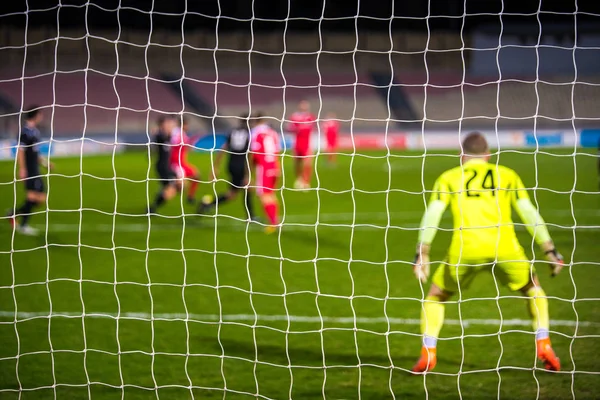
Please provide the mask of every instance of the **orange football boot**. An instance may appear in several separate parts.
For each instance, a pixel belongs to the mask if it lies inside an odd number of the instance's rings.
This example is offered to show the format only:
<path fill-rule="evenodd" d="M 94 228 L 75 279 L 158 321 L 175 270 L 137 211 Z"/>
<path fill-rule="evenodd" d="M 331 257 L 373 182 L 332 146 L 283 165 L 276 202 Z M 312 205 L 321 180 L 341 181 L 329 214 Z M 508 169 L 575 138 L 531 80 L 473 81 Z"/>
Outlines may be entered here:
<path fill-rule="evenodd" d="M 412 372 L 419 373 L 430 371 L 436 366 L 437 362 L 436 349 L 435 347 L 429 348 L 423 346 L 421 350 L 421 355 L 419 359 L 412 369 Z"/>
<path fill-rule="evenodd" d="M 560 371 L 560 359 L 556 355 L 554 351 L 551 346 L 550 340 L 551 339 L 547 338 L 537 340 L 537 355 L 540 360 L 544 363 L 545 369 L 553 371 Z"/>

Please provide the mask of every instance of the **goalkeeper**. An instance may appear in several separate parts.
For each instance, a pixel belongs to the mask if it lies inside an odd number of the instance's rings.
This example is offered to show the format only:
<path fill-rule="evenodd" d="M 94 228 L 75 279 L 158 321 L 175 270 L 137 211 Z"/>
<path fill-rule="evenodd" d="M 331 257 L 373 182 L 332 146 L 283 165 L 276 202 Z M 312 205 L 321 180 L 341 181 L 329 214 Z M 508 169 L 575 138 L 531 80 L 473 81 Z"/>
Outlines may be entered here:
<path fill-rule="evenodd" d="M 549 321 L 547 297 L 538 280 L 535 270 L 518 242 L 511 217 L 511 204 L 547 257 L 553 276 L 559 273 L 563 265 L 563 258 L 556 250 L 543 220 L 530 199 L 519 176 L 512 169 L 487 162 L 490 156 L 487 141 L 481 133 L 470 133 L 461 144 L 463 152 L 461 166 L 446 171 L 435 182 L 429 203 L 422 219 L 413 271 L 419 280 L 426 283 L 429 273 L 429 250 L 441 218 L 447 206 L 451 206 L 454 224 L 453 236 L 445 263 L 439 266 L 433 275 L 431 287 L 423 304 L 421 316 L 421 328 L 423 336 L 423 344 L 420 358 L 413 368 L 413 372 L 425 372 L 433 369 L 437 363 L 436 344 L 444 319 L 445 302 L 455 293 L 467 289 L 477 274 L 484 270 L 491 271 L 496 279 L 513 291 L 519 291 L 526 297 L 536 336 L 537 356 L 548 370 L 560 371 L 560 362 L 552 349 L 549 337 Z"/>

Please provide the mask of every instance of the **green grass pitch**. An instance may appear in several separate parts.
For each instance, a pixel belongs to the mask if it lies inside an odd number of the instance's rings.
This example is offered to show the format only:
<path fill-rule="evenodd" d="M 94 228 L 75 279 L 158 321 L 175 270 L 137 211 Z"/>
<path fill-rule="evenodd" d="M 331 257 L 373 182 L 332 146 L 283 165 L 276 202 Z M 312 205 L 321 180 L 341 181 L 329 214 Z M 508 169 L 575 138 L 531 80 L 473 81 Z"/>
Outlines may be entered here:
<path fill-rule="evenodd" d="M 0 399 L 92 398 L 97 399 L 126 399 L 247 398 L 393 398 L 468 399 L 587 399 L 598 398 L 600 338 L 599 260 L 600 198 L 597 191 L 596 156 L 564 150 L 536 153 L 531 150 L 501 152 L 500 162 L 519 171 L 527 187 L 538 187 L 534 194 L 559 249 L 573 265 L 553 280 L 542 263 L 536 265 L 550 301 L 554 347 L 562 361 L 564 372 L 554 374 L 535 368 L 535 348 L 524 301 L 505 289 L 496 287 L 491 276 L 480 276 L 459 302 L 449 303 L 438 349 L 438 368 L 426 377 L 408 374 L 420 351 L 418 320 L 423 289 L 412 275 L 411 265 L 419 220 L 424 207 L 423 183 L 429 190 L 438 174 L 459 162 L 451 153 L 368 153 L 341 155 L 335 168 L 318 158 L 314 183 L 319 189 L 304 193 L 293 190 L 291 158 L 286 157 L 282 195 L 284 226 L 279 234 L 265 236 L 259 226 L 239 220 L 244 215 L 241 198 L 218 209 L 218 218 L 189 215 L 195 211 L 178 197 L 150 219 L 144 215 L 148 197 L 153 198 L 159 185 L 145 181 L 149 168 L 146 152 L 54 160 L 57 167 L 49 181 L 49 213 L 41 209 L 31 220 L 44 233 L 36 238 L 13 236 L 5 219 L 0 226 Z M 12 162 L 0 163 L 0 209 L 22 202 L 22 187 L 15 191 Z M 432 249 L 432 260 L 442 260 L 449 241 L 451 220 L 447 214 Z M 191 158 L 206 178 L 211 159 L 208 154 L 193 154 Z M 518 235 L 529 255 L 533 257 L 531 236 L 521 227 Z M 213 183 L 201 183 L 200 194 L 215 193 Z M 51 310 L 64 316 L 42 317 Z M 227 183 L 220 180 L 215 189 L 224 189 Z"/>

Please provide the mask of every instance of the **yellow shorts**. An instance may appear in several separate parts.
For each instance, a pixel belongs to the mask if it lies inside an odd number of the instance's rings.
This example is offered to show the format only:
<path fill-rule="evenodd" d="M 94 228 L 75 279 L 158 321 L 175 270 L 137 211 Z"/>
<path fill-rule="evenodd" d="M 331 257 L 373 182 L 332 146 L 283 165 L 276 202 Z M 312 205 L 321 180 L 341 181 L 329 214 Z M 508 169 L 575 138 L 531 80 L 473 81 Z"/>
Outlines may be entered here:
<path fill-rule="evenodd" d="M 530 282 L 535 274 L 535 268 L 522 251 L 509 256 L 498 257 L 496 264 L 494 259 L 473 259 L 462 256 L 463 257 L 449 255 L 444 263 L 437 268 L 431 281 L 440 288 L 449 292 L 454 292 L 461 291 L 468 288 L 477 274 L 483 271 L 488 271 L 493 274 L 501 284 L 507 287 L 512 291 L 519 290 Z"/>

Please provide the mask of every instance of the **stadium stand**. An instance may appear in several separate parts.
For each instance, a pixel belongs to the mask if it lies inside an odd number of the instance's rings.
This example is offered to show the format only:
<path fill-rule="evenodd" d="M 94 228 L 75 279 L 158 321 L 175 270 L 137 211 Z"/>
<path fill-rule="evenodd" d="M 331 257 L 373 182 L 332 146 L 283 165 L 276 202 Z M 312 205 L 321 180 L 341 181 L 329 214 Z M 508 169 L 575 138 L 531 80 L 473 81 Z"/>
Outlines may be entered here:
<path fill-rule="evenodd" d="M 93 39 L 87 48 L 82 41 L 59 40 L 59 45 L 44 42 L 28 47 L 25 80 L 20 69 L 0 70 L 0 96 L 6 113 L 14 114 L 24 104 L 55 105 L 52 122 L 46 122 L 56 136 L 104 134 L 125 134 L 146 132 L 148 119 L 153 120 L 153 111 L 178 112 L 183 110 L 181 95 L 175 88 L 178 78 L 183 76 L 194 97 L 205 106 L 200 108 L 188 101 L 184 110 L 205 118 L 203 130 L 210 133 L 214 116 L 218 117 L 217 131 L 232 118 L 250 109 L 260 110 L 274 118 L 275 126 L 290 115 L 300 98 L 311 100 L 314 113 L 334 111 L 342 121 L 342 131 L 369 132 L 404 128 L 387 118 L 419 121 L 410 127 L 420 129 L 420 121 L 426 117 L 425 129 L 456 129 L 460 119 L 462 127 L 470 129 L 534 126 L 534 115 L 538 115 L 536 127 L 549 129 L 569 127 L 574 112 L 579 126 L 594 123 L 600 91 L 600 77 L 578 76 L 576 85 L 573 76 L 542 76 L 536 85 L 534 76 L 521 77 L 503 76 L 500 85 L 497 77 L 481 76 L 461 76 L 464 61 L 459 51 L 436 51 L 427 53 L 425 69 L 423 49 L 460 49 L 461 43 L 459 35 L 395 34 L 392 53 L 388 54 L 390 43 L 388 34 L 366 34 L 358 39 L 352 35 L 291 34 L 286 37 L 285 50 L 280 36 L 268 33 L 252 38 L 240 33 L 220 34 L 219 43 L 200 33 L 187 34 L 180 62 L 181 35 L 165 32 L 156 32 L 162 42 L 174 45 L 143 47 L 147 37 L 138 32 L 123 30 L 121 40 L 132 45 L 119 46 L 118 51 L 111 42 Z M 22 50 L 23 34 L 15 35 L 0 27 L 12 50 L 4 52 L 9 65 L 20 65 L 25 56 Z M 387 102 L 385 80 L 393 70 L 394 92 L 395 101 Z M 30 40 L 45 36 L 43 31 L 31 30 Z M 16 124 L 4 118 L 0 125 L 7 129 Z M 80 32 L 63 32 L 64 37 L 79 37 Z M 114 32 L 101 32 L 101 37 L 114 37 Z M 314 49 L 323 49 L 318 56 Z M 373 79 L 379 74 L 384 80 Z"/>
<path fill-rule="evenodd" d="M 427 86 L 422 78 L 403 74 L 396 74 L 396 83 L 406 94 L 418 120 L 425 118 L 438 127 L 454 128 L 462 116 L 464 128 L 489 128 L 494 126 L 497 114 L 502 116 L 497 122 L 503 127 L 533 125 L 533 115 L 538 115 L 537 124 L 539 128 L 568 127 L 575 110 L 579 125 L 585 125 L 585 118 L 594 118 L 600 96 L 600 86 L 594 84 L 598 79 L 588 78 L 574 85 L 566 78 L 556 77 L 549 81 L 543 80 L 535 84 L 531 78 L 505 80 L 501 83 L 480 78 L 461 87 L 458 75 L 431 74 Z M 77 71 L 65 73 L 35 75 L 31 73 L 24 79 L 3 76 L 0 86 L 0 95 L 18 110 L 21 104 L 56 105 L 51 123 L 53 134 L 59 136 L 80 135 L 84 130 L 88 134 L 114 134 L 118 108 L 118 134 L 145 132 L 148 115 L 153 121 L 153 111 L 182 112 L 182 98 L 161 79 L 119 75 L 115 78 L 102 73 Z M 234 117 L 250 109 L 259 110 L 275 118 L 276 125 L 290 115 L 300 99 L 310 99 L 317 114 L 322 103 L 321 114 L 333 110 L 343 122 L 343 130 L 365 131 L 383 128 L 390 113 L 383 97 L 377 93 L 375 84 L 369 75 L 337 74 L 328 72 L 320 75 L 293 72 L 282 75 L 280 71 L 261 71 L 251 74 L 228 72 L 220 75 L 217 81 L 209 74 L 200 73 L 187 77 L 185 83 L 215 111 L 203 117 Z M 195 112 L 187 105 L 186 111 Z"/>
<path fill-rule="evenodd" d="M 534 118 L 531 116 L 537 115 L 537 128 L 570 127 L 574 112 L 578 119 L 578 126 L 594 125 L 594 116 L 598 107 L 597 100 L 600 96 L 600 86 L 597 85 L 598 77 L 580 77 L 577 84 L 572 84 L 573 78 L 557 76 L 540 78 L 536 85 L 534 77 L 523 77 L 512 79 L 506 79 L 499 83 L 495 80 L 483 78 L 475 80 L 466 78 L 466 84 L 461 86 L 462 75 L 432 74 L 426 87 L 424 77 L 400 75 L 400 83 L 407 93 L 419 119 L 425 118 L 440 123 L 457 121 L 464 116 L 462 126 L 482 129 L 493 127 L 497 116 L 502 116 L 497 120 L 500 127 L 519 127 L 528 126 L 533 127 Z M 427 105 L 424 109 L 425 97 Z"/>
<path fill-rule="evenodd" d="M 349 128 L 349 121 L 355 116 L 354 128 L 366 128 L 376 119 L 385 120 L 388 116 L 387 107 L 378 96 L 368 76 L 357 76 L 346 74 L 313 74 L 291 73 L 282 75 L 280 71 L 266 72 L 262 71 L 251 76 L 233 73 L 221 74 L 216 82 L 211 77 L 199 75 L 186 80 L 206 101 L 216 106 L 216 116 L 236 116 L 251 109 L 258 110 L 281 121 L 286 119 L 295 109 L 299 100 L 306 99 L 312 102 L 314 114 L 318 113 L 322 103 L 321 114 L 333 110 L 341 120 L 347 121 L 345 125 Z"/>
<path fill-rule="evenodd" d="M 81 136 L 82 131 L 88 134 L 115 134 L 118 122 L 118 133 L 145 132 L 148 115 L 152 122 L 154 118 L 149 109 L 167 112 L 177 112 L 182 110 L 181 99 L 175 96 L 165 84 L 156 80 L 139 77 L 118 75 L 117 78 L 92 71 L 78 71 L 65 73 L 35 75 L 31 73 L 24 79 L 7 77 L 3 77 L 0 86 L 0 93 L 19 109 L 22 104 L 26 107 L 33 103 L 42 106 L 56 104 L 52 113 L 48 112 L 46 124 L 55 136 Z"/>

